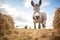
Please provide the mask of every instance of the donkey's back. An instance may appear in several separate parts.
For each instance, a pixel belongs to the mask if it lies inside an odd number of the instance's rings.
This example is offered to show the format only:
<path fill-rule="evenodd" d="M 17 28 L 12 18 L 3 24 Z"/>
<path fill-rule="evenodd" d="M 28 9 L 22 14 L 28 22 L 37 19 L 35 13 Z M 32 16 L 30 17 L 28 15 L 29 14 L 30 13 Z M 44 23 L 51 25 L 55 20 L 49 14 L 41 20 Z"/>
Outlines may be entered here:
<path fill-rule="evenodd" d="M 40 12 L 42 20 L 42 21 L 46 21 L 47 19 L 46 13 L 44 12 Z"/>

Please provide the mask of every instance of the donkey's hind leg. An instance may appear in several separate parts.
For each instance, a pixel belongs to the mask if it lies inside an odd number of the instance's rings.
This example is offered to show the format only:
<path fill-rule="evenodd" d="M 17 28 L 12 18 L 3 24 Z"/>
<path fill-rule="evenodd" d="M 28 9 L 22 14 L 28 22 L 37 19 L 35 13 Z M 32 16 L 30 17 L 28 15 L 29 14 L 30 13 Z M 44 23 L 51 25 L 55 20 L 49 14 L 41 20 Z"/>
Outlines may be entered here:
<path fill-rule="evenodd" d="M 41 27 L 40 22 L 38 28 L 39 30 Z"/>

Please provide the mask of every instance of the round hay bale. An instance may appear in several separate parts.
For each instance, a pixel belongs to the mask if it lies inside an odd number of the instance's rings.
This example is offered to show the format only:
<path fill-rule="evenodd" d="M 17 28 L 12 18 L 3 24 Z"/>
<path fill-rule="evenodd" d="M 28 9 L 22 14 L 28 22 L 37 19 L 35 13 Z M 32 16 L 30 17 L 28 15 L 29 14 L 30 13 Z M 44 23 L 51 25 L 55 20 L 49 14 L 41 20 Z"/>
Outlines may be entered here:
<path fill-rule="evenodd" d="M 8 15 L 0 13 L 0 40 L 12 40 L 18 37 L 18 30 L 17 32 L 14 28 L 14 21 L 12 17 Z"/>
<path fill-rule="evenodd" d="M 55 29 L 60 29 L 60 8 L 58 8 L 55 13 L 53 24 L 53 25 Z"/>
<path fill-rule="evenodd" d="M 60 8 L 56 8 L 58 9 L 56 10 L 53 22 L 53 26 L 56 30 L 57 31 L 52 34 L 52 40 L 60 40 Z"/>
<path fill-rule="evenodd" d="M 4 29 L 2 30 L 13 29 L 14 27 L 14 21 L 12 17 L 4 14 L 0 13 L 0 30 Z"/>
<path fill-rule="evenodd" d="M 10 30 L 6 30 L 5 34 L 9 34 L 8 35 L 13 33 L 13 30 L 9 29 Z"/>

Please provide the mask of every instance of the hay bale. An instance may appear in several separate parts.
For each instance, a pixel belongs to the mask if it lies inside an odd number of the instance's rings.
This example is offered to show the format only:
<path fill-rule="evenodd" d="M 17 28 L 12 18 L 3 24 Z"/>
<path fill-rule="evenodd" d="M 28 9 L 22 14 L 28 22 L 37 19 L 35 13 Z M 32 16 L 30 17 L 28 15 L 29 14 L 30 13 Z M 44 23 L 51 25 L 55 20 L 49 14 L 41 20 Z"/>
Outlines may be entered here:
<path fill-rule="evenodd" d="M 15 40 L 18 36 L 18 30 L 17 32 L 15 28 L 14 30 L 14 21 L 12 17 L 8 15 L 4 14 L 1 14 L 0 12 L 0 40 L 13 40 L 14 39 Z"/>
<path fill-rule="evenodd" d="M 55 13 L 53 24 L 54 28 L 60 29 L 60 8 L 58 8 Z"/>
<path fill-rule="evenodd" d="M 14 22 L 12 17 L 7 15 L 3 14 L 0 13 L 0 30 L 2 30 L 13 29 L 14 27 Z"/>
<path fill-rule="evenodd" d="M 51 40 L 60 40 L 60 8 L 57 8 L 56 12 L 55 13 L 53 22 L 53 26 L 56 30 L 55 31 L 57 32 L 53 32 L 51 38 Z"/>
<path fill-rule="evenodd" d="M 9 34 L 7 35 L 14 33 L 11 31 L 14 31 L 10 29 L 6 31 L 5 34 Z"/>

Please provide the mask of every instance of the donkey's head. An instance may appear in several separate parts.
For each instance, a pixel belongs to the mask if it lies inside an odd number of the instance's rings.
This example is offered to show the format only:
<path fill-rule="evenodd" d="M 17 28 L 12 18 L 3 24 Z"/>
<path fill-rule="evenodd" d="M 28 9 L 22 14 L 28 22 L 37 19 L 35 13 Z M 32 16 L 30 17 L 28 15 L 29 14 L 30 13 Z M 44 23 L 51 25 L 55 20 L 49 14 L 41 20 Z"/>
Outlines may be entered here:
<path fill-rule="evenodd" d="M 39 8 L 42 2 L 43 1 L 39 0 L 38 4 L 34 4 L 33 0 L 31 1 L 31 5 L 33 6 L 35 12 L 39 12 Z"/>

